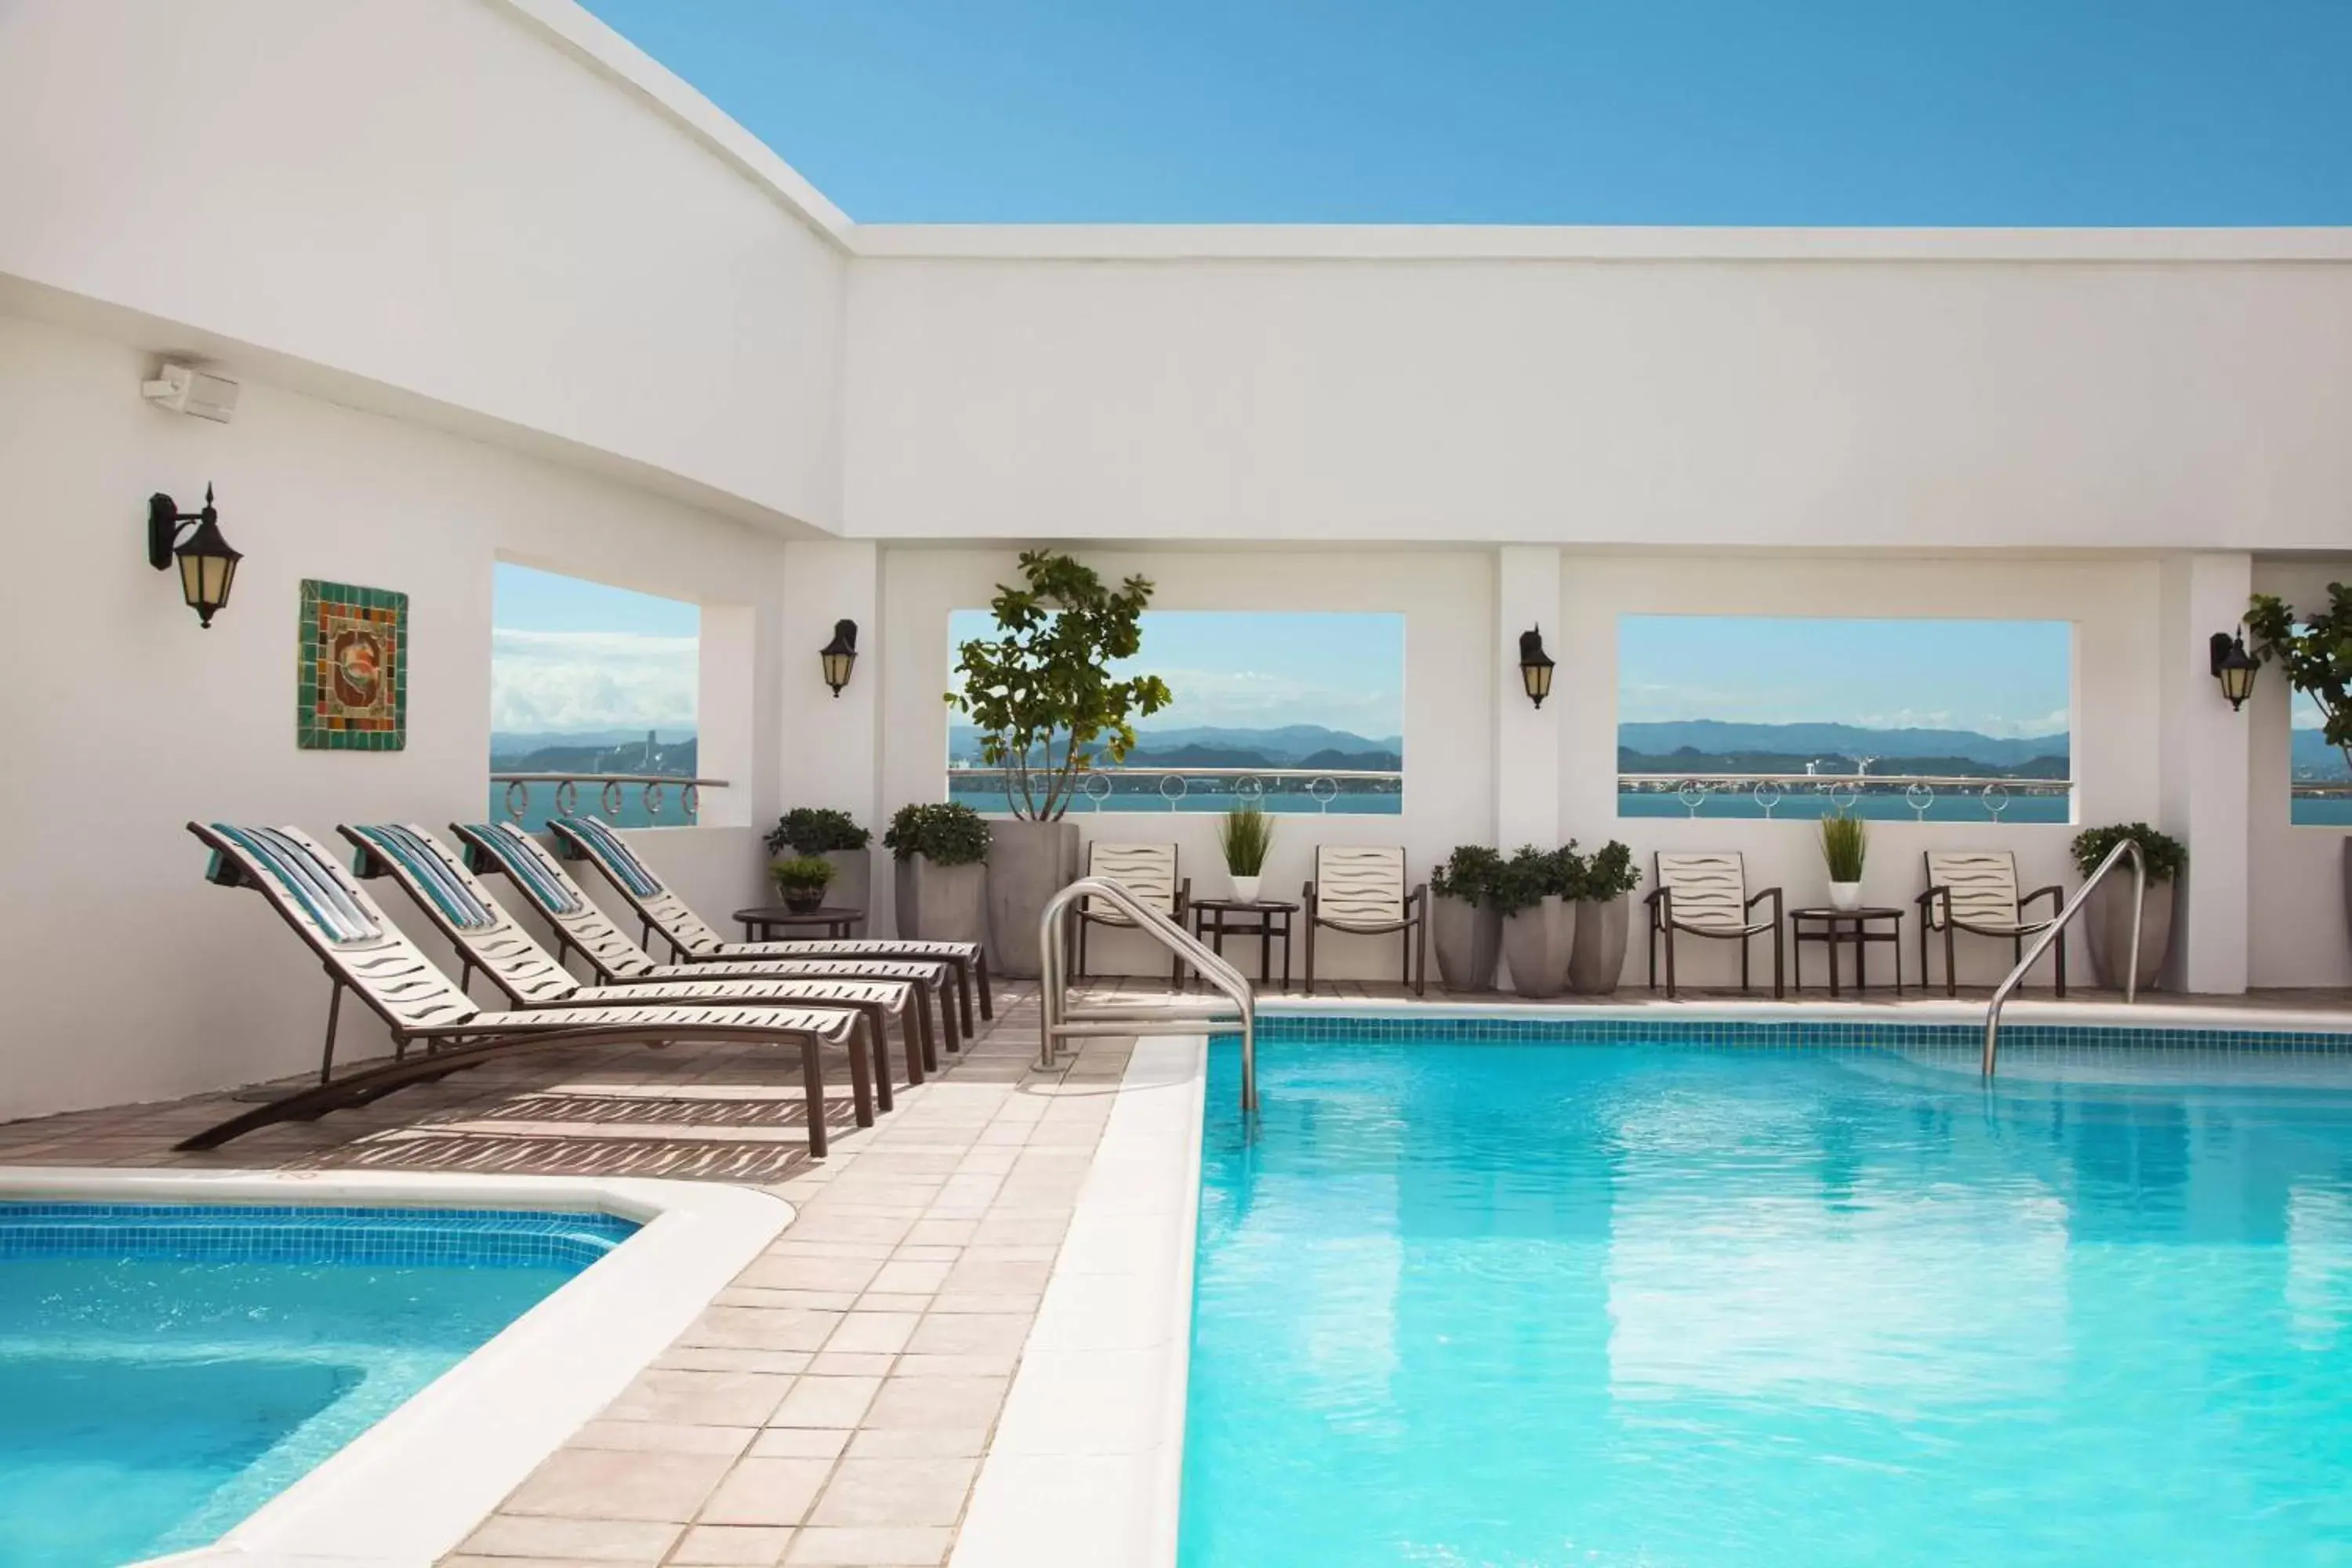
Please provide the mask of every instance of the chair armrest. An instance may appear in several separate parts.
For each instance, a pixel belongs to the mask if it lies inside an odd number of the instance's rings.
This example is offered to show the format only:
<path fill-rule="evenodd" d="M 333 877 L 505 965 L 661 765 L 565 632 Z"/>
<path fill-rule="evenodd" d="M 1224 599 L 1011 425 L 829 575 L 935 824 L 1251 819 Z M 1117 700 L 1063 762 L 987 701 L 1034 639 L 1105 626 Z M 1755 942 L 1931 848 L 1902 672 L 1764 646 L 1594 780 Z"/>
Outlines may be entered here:
<path fill-rule="evenodd" d="M 1670 889 L 1661 884 L 1643 896 L 1643 902 L 1649 906 L 1655 906 L 1670 899 Z"/>
<path fill-rule="evenodd" d="M 2040 898 L 2048 897 L 2051 902 L 2053 916 L 2063 909 L 2065 901 L 2065 892 L 2062 886 L 2054 884 L 2034 889 L 2021 896 L 2019 900 L 2021 915 L 2025 905 Z"/>
<path fill-rule="evenodd" d="M 1785 913 L 1782 889 L 1777 885 L 1760 891 L 1746 901 L 1745 910 L 1752 911 L 1758 904 L 1769 899 L 1772 906 L 1776 923 L 1783 918 Z"/>
<path fill-rule="evenodd" d="M 1425 908 L 1428 900 L 1428 889 L 1426 882 L 1413 888 L 1405 901 L 1405 907 L 1408 911 L 1420 908 Z"/>
<path fill-rule="evenodd" d="M 1181 926 L 1185 912 L 1190 906 L 1192 899 L 1192 880 L 1188 876 L 1181 883 L 1174 900 L 1174 918 Z"/>
<path fill-rule="evenodd" d="M 1318 917 L 1318 897 L 1316 882 L 1310 879 L 1303 884 L 1301 898 L 1302 910 L 1305 915 L 1311 921 Z"/>
<path fill-rule="evenodd" d="M 1948 887 L 1938 884 L 1929 886 L 1915 899 L 1915 904 L 1925 910 L 1940 897 L 1948 904 Z"/>

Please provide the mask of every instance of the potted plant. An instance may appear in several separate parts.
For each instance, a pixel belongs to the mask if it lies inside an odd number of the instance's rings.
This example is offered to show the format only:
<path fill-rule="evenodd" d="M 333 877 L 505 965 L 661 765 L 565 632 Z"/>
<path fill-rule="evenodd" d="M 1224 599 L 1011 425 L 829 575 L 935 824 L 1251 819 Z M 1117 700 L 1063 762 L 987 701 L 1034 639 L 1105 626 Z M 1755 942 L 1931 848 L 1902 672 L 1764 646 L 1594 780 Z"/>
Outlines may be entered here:
<path fill-rule="evenodd" d="M 1502 856 L 1489 846 L 1458 845 L 1431 876 L 1431 934 L 1444 989 L 1454 993 L 1493 989 L 1501 949 L 1502 917 L 1493 903 L 1495 879 L 1503 865 Z"/>
<path fill-rule="evenodd" d="M 1255 803 L 1246 803 L 1224 813 L 1218 827 L 1219 843 L 1237 900 L 1254 904 L 1260 897 L 1262 876 L 1274 832 L 1272 817 Z"/>
<path fill-rule="evenodd" d="M 2084 830 L 2072 841 L 2071 854 L 2078 873 L 2087 878 L 2125 838 L 2140 845 L 2147 879 L 2137 984 L 2143 988 L 2155 984 L 2169 952 L 2177 879 L 2186 864 L 2187 849 L 2179 840 L 2141 822 Z M 2129 951 L 2132 882 L 2127 863 L 2112 871 L 2094 892 L 2084 916 L 2093 970 L 2100 986 L 2122 990 L 2126 952 Z"/>
<path fill-rule="evenodd" d="M 772 863 L 770 871 L 786 908 L 794 913 L 810 913 L 823 906 L 827 888 L 838 875 L 831 863 L 818 857 L 804 855 L 778 859 Z"/>
<path fill-rule="evenodd" d="M 872 908 L 871 832 L 856 824 L 848 813 L 838 809 L 799 807 L 786 812 L 765 836 L 764 843 L 772 856 L 815 857 L 832 865 L 835 874 L 829 894 L 839 906 L 869 911 Z M 860 921 L 852 934 L 864 935 L 865 922 Z"/>
<path fill-rule="evenodd" d="M 1012 823 L 992 836 L 988 882 L 991 963 L 1002 975 L 1034 978 L 1040 973 L 1039 919 L 1046 901 L 1077 875 L 1078 829 L 1063 819 L 1097 756 L 1118 763 L 1137 742 L 1131 721 L 1157 711 L 1171 700 L 1167 686 L 1154 675 L 1112 679 L 1108 666 L 1140 651 L 1140 616 L 1153 591 L 1150 581 L 1131 576 L 1116 591 L 1067 554 L 1033 551 L 1019 557 L 1026 586 L 999 585 L 991 605 L 998 635 L 961 644 L 956 667 L 962 687 L 945 700 L 976 724 L 983 764 L 1003 770 Z"/>
<path fill-rule="evenodd" d="M 2252 636 L 2251 652 L 2263 663 L 2278 663 L 2292 688 L 2310 697 L 2321 711 L 2324 740 L 2342 751 L 2348 767 L 2352 767 L 2352 588 L 2342 583 L 2330 583 L 2326 610 L 2302 617 L 2275 595 L 2253 595 L 2245 624 Z M 2342 839 L 2343 890 L 2347 925 L 2352 927 L 2352 834 Z"/>
<path fill-rule="evenodd" d="M 1630 921 L 1630 896 L 1642 879 L 1629 846 L 1614 839 L 1589 858 L 1580 859 L 1570 896 L 1575 907 L 1573 946 L 1570 968 L 1570 988 L 1580 994 L 1606 995 L 1616 991 L 1624 968 Z"/>
<path fill-rule="evenodd" d="M 1820 844 L 1830 879 L 1830 907 L 1842 912 L 1850 912 L 1862 907 L 1862 880 L 1867 847 L 1867 832 L 1864 821 L 1842 811 L 1824 816 L 1820 822 Z"/>
<path fill-rule="evenodd" d="M 896 897 L 898 933 L 907 939 L 945 942 L 982 942 L 987 934 L 986 863 L 992 834 L 989 826 L 966 804 L 907 805 L 895 815 L 883 840 L 896 860 Z"/>
<path fill-rule="evenodd" d="M 1501 865 L 1493 883 L 1492 903 L 1502 918 L 1501 945 L 1515 993 L 1528 997 L 1553 997 L 1564 991 L 1573 948 L 1575 910 L 1565 894 L 1581 877 L 1580 862 L 1570 845 L 1549 852 L 1525 846 Z"/>

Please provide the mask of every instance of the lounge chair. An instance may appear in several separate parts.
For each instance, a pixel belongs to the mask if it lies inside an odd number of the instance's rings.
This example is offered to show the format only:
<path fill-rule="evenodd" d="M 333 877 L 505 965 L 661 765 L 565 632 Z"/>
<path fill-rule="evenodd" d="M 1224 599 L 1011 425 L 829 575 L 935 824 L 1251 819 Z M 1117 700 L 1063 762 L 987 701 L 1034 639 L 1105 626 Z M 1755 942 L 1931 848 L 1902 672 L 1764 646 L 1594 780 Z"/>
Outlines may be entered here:
<path fill-rule="evenodd" d="M 1141 902 L 1183 927 L 1191 899 L 1190 879 L 1180 879 L 1179 847 L 1174 844 L 1092 844 L 1088 845 L 1087 876 L 1114 881 Z M 1091 898 L 1079 901 L 1074 978 L 1083 978 L 1087 973 L 1087 929 L 1093 925 L 1126 930 L 1137 929 L 1138 922 L 1107 902 L 1098 907 Z M 1184 963 L 1180 954 L 1171 959 L 1171 984 L 1182 984 Z"/>
<path fill-rule="evenodd" d="M 476 968 L 487 973 L 517 1008 L 672 1003 L 691 1005 L 810 1003 L 854 1007 L 867 1014 L 877 1055 L 875 1099 L 881 1111 L 893 1110 L 893 1076 L 887 1054 L 886 1021 L 898 1016 L 911 1083 L 921 1083 L 929 1023 L 921 980 L 771 977 L 724 979 L 705 976 L 642 984 L 585 985 L 572 975 L 507 912 L 448 848 L 420 826 L 385 824 L 339 827 L 357 851 L 352 871 L 362 880 L 388 875 L 400 885 L 461 957 L 460 992 L 467 992 Z"/>
<path fill-rule="evenodd" d="M 519 1012 L 487 1012 L 473 1003 L 399 930 L 325 848 L 296 829 L 190 824 L 187 829 L 213 852 L 206 878 L 219 886 L 255 888 L 321 960 L 333 984 L 320 1083 L 249 1110 L 178 1143 L 180 1151 L 210 1149 L 259 1127 L 288 1121 L 309 1121 L 338 1109 L 369 1102 L 397 1089 L 533 1049 L 616 1044 L 724 1043 L 799 1047 L 802 1053 L 810 1152 L 820 1159 L 827 1151 L 821 1047 L 847 1048 L 854 1073 L 867 1058 L 867 1018 L 858 1011 L 841 1007 L 725 1005 L 557 1007 Z M 353 990 L 390 1027 L 394 1059 L 335 1078 L 331 1059 L 344 989 Z"/>
<path fill-rule="evenodd" d="M 1657 989 L 1659 947 L 1663 937 L 1665 953 L 1666 993 L 1670 1000 L 1677 994 L 1675 942 L 1677 933 L 1739 942 L 1741 989 L 1750 989 L 1750 938 L 1769 932 L 1772 938 L 1775 998 L 1785 997 L 1783 894 L 1778 886 L 1749 895 L 1745 887 L 1744 859 L 1739 853 L 1658 853 L 1654 856 L 1655 887 L 1648 896 L 1649 988 Z M 1772 911 L 1769 921 L 1754 921 L 1755 906 L 1769 900 Z"/>
<path fill-rule="evenodd" d="M 928 981 L 935 994 L 939 1028 L 923 1028 L 923 1069 L 939 1070 L 938 1039 L 944 1035 L 949 1051 L 956 1050 L 955 990 L 959 971 L 945 960 L 867 957 L 830 958 L 807 956 L 688 964 L 659 964 L 627 937 L 572 879 L 558 858 L 528 832 L 512 823 L 453 824 L 466 868 L 476 876 L 504 875 L 547 922 L 556 942 L 559 968 L 576 952 L 606 986 L 711 979 L 825 978 Z M 968 1015 L 961 1025 L 967 1035 L 971 1027 Z"/>
<path fill-rule="evenodd" d="M 1402 982 L 1412 984 L 1416 994 L 1425 994 L 1427 966 L 1427 891 L 1425 884 L 1407 890 L 1405 851 L 1398 847 L 1357 847 L 1322 846 L 1316 848 L 1314 879 L 1306 884 L 1301 896 L 1306 918 L 1305 990 L 1311 996 L 1315 984 L 1318 929 L 1364 935 L 1402 933 Z"/>
<path fill-rule="evenodd" d="M 2011 940 L 2015 963 L 2022 963 L 2026 941 L 2051 928 L 2063 906 L 2064 891 L 2059 885 L 2045 886 L 2020 897 L 2014 856 L 2009 851 L 1927 852 L 1924 856 L 1927 888 L 1916 900 L 1920 910 L 1919 939 L 1921 984 L 1927 984 L 1930 931 L 1942 931 L 1948 997 L 1958 994 L 1954 932 L 1962 931 Z M 2054 942 L 2056 994 L 2066 994 L 2065 938 L 2062 928 Z M 2047 919 L 2028 919 L 2022 904 L 2046 897 L 2052 911 Z"/>
<path fill-rule="evenodd" d="M 972 1033 L 971 995 L 976 987 L 981 1017 L 994 1017 L 984 951 L 981 943 L 871 939 L 728 942 L 698 915 L 603 820 L 566 815 L 549 823 L 560 847 L 596 867 L 642 920 L 646 946 L 657 930 L 678 963 L 697 965 L 719 962 L 800 957 L 860 957 L 920 959 L 946 962 L 956 966 L 964 1034 Z"/>

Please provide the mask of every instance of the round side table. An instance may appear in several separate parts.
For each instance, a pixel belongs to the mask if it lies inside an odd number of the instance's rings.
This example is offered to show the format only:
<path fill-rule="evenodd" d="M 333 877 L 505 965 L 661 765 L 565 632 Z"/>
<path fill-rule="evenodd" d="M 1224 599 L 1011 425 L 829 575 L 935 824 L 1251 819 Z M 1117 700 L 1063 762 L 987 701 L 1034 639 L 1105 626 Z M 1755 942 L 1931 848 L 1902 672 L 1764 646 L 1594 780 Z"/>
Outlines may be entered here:
<path fill-rule="evenodd" d="M 785 940 L 819 935 L 827 940 L 848 940 L 856 924 L 866 916 L 863 910 L 826 906 L 804 913 L 779 905 L 738 910 L 732 918 L 742 924 L 746 942 L 776 940 L 775 932 L 780 930 L 787 933 Z"/>

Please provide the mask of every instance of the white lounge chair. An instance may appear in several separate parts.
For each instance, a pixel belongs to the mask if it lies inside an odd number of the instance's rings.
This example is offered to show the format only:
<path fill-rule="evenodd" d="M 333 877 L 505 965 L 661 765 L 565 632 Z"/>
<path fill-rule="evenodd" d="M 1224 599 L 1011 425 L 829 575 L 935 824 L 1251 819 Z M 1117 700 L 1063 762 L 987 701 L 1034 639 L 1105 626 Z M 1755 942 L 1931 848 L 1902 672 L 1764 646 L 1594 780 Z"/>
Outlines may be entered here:
<path fill-rule="evenodd" d="M 849 975 L 720 978 L 705 975 L 634 984 L 586 985 L 574 977 L 520 926 L 445 845 L 421 826 L 385 824 L 339 827 L 357 851 L 352 871 L 362 881 L 387 875 L 400 885 L 461 957 L 460 991 L 467 991 L 478 967 L 520 1008 L 676 1003 L 814 1003 L 853 1007 L 868 1013 L 877 1055 L 873 1103 L 885 1112 L 893 1109 L 893 1076 L 887 1047 L 887 1018 L 898 1017 L 911 1083 L 920 1083 L 929 1023 L 921 978 L 872 979 Z M 861 1104 L 869 1099 L 866 1085 L 856 1084 Z"/>
<path fill-rule="evenodd" d="M 972 1032 L 971 993 L 977 988 L 981 1017 L 994 1017 L 984 951 L 982 943 L 866 939 L 729 942 L 690 909 L 608 825 L 594 817 L 566 816 L 552 819 L 549 825 L 560 846 L 596 867 L 642 920 L 646 944 L 658 930 L 677 962 L 692 964 L 789 957 L 862 957 L 929 959 L 956 965 L 966 1036 Z"/>
<path fill-rule="evenodd" d="M 1180 877 L 1180 851 L 1176 844 L 1088 844 L 1087 875 L 1115 882 L 1143 904 L 1167 916 L 1181 929 L 1191 900 L 1190 880 Z M 1079 901 L 1075 977 L 1083 978 L 1087 973 L 1087 928 L 1092 925 L 1128 930 L 1136 929 L 1138 922 L 1107 902 L 1098 907 L 1093 898 Z M 1181 985 L 1185 966 L 1180 954 L 1171 959 L 1171 983 Z"/>
<path fill-rule="evenodd" d="M 1402 934 L 1401 982 L 1412 984 L 1417 994 L 1425 994 L 1427 966 L 1427 885 L 1408 889 L 1405 851 L 1400 847 L 1318 847 L 1315 852 L 1314 879 L 1305 885 L 1302 896 L 1306 923 L 1305 990 L 1311 996 L 1315 986 L 1318 929 L 1364 935 Z"/>
<path fill-rule="evenodd" d="M 1657 989 L 1659 947 L 1663 937 L 1665 953 L 1666 993 L 1670 1000 L 1677 994 L 1675 945 L 1677 933 L 1739 942 L 1741 989 L 1750 989 L 1750 938 L 1769 932 L 1772 936 L 1775 998 L 1785 997 L 1783 892 L 1778 886 L 1749 895 L 1746 889 L 1743 857 L 1738 853 L 1658 853 L 1654 856 L 1655 887 L 1647 897 L 1650 989 Z M 1755 906 L 1767 900 L 1771 904 L 1770 919 L 1760 921 L 1754 920 Z"/>
<path fill-rule="evenodd" d="M 1927 984 L 1930 931 L 1942 931 L 1948 996 L 1957 996 L 1955 931 L 1962 931 L 2011 940 L 2015 963 L 2022 962 L 2025 942 L 2053 926 L 2065 900 L 2063 888 L 2053 884 L 2020 896 L 2014 856 L 2010 851 L 1925 852 L 1927 889 L 1916 900 L 1920 912 L 1920 968 L 1922 985 Z M 2056 994 L 2066 994 L 2065 936 L 2062 928 L 2054 942 Z M 2023 914 L 2023 903 L 2047 898 L 2052 910 L 2047 919 L 2030 919 Z"/>
<path fill-rule="evenodd" d="M 175 1145 L 180 1150 L 207 1150 L 260 1127 L 286 1121 L 309 1121 L 342 1107 L 369 1102 L 394 1089 L 532 1049 L 612 1044 L 719 1043 L 798 1046 L 802 1053 L 810 1152 L 823 1158 L 827 1147 L 821 1047 L 844 1047 L 855 1063 L 867 1052 L 867 1019 L 861 1012 L 841 1007 L 740 1005 L 559 1007 L 517 1012 L 488 1012 L 474 1004 L 427 959 L 323 847 L 296 829 L 190 824 L 187 829 L 213 852 L 206 877 L 218 886 L 255 888 L 323 962 L 333 985 L 320 1083 L 242 1112 Z M 390 1027 L 395 1051 L 394 1060 L 335 1078 L 332 1062 L 341 1001 L 346 988 L 355 992 Z"/>

